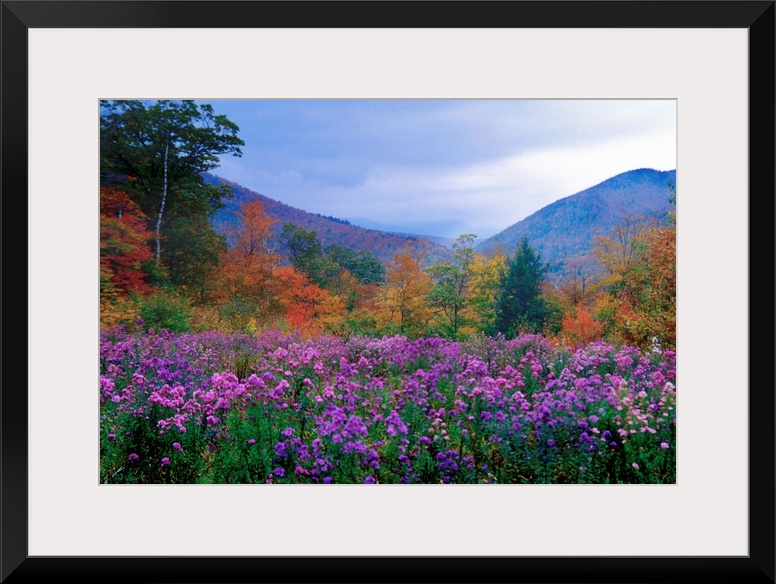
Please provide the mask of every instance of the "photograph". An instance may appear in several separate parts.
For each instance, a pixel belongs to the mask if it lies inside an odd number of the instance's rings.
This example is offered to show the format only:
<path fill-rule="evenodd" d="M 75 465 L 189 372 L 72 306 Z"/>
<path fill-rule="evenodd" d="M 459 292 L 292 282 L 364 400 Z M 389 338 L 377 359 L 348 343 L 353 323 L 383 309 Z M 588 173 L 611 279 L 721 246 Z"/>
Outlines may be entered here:
<path fill-rule="evenodd" d="M 2 0 L 0 94 L 6 328 L 0 407 L 0 582 L 139 583 L 495 582 L 768 584 L 775 578 L 773 309 L 774 225 L 774 0 L 309 3 L 189 0 Z M 9 317 L 26 314 L 27 328 Z"/>
<path fill-rule="evenodd" d="M 101 100 L 100 106 L 100 482 L 105 483 L 397 484 L 676 483 L 676 100 Z"/>

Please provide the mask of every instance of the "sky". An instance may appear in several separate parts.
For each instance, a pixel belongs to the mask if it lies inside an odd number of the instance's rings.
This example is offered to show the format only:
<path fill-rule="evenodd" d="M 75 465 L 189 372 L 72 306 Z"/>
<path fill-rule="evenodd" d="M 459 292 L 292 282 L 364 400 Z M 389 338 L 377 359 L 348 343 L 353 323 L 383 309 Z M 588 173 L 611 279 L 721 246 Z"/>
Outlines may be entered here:
<path fill-rule="evenodd" d="M 375 100 L 208 100 L 216 114 L 223 114 L 240 127 L 239 135 L 245 142 L 242 157 L 224 156 L 212 173 L 271 198 L 306 211 L 348 220 L 358 226 L 401 232 L 455 238 L 464 233 L 473 233 L 482 241 L 557 200 L 575 194 L 620 173 L 643 167 L 664 171 L 676 169 L 676 100 Z"/>

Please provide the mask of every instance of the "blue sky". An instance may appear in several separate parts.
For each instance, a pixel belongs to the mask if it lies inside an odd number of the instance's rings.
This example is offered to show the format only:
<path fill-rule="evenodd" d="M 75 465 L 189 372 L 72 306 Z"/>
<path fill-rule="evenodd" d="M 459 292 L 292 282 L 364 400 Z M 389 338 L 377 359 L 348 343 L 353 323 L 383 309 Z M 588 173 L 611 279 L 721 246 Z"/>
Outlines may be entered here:
<path fill-rule="evenodd" d="M 664 170 L 676 169 L 676 102 L 672 100 L 209 100 L 217 114 L 224 114 L 241 128 L 239 135 L 246 143 L 241 158 L 225 157 L 213 173 L 274 199 L 304 210 L 345 219 L 362 226 L 454 238 L 463 233 L 475 233 L 481 240 L 500 231 L 554 201 L 585 189 L 624 171 L 646 167 Z"/>

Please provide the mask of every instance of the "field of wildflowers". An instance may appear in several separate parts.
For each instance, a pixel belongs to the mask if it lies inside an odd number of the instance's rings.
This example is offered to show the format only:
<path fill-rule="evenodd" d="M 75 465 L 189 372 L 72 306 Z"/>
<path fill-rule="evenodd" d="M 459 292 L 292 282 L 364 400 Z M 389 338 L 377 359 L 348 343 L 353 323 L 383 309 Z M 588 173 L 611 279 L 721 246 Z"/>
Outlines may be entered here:
<path fill-rule="evenodd" d="M 466 483 L 675 483 L 676 423 L 675 353 L 671 351 L 650 352 L 598 342 L 573 350 L 554 346 L 541 336 L 524 334 L 512 340 L 484 337 L 462 343 L 433 337 L 414 340 L 400 337 L 342 339 L 334 336 L 308 340 L 275 332 L 256 335 L 213 333 L 174 334 L 164 330 L 136 333 L 118 327 L 101 331 L 100 358 L 100 480 L 104 483 L 380 483 Z"/>

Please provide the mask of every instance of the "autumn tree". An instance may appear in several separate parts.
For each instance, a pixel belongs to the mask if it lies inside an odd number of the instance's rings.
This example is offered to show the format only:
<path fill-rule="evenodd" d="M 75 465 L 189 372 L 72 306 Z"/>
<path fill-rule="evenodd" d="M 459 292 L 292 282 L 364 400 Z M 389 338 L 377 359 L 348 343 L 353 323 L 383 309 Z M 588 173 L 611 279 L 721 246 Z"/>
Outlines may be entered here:
<path fill-rule="evenodd" d="M 672 211 L 663 225 L 649 225 L 634 235 L 628 245 L 633 251 L 627 262 L 606 252 L 608 248 L 600 246 L 597 251 L 609 274 L 601 283 L 595 307 L 595 314 L 598 320 L 604 323 L 608 337 L 615 341 L 639 346 L 646 349 L 652 347 L 652 340 L 655 336 L 663 347 L 674 348 L 676 341 L 676 228 L 675 217 Z M 675 203 L 675 192 L 672 188 L 671 203 Z"/>
<path fill-rule="evenodd" d="M 421 336 L 425 333 L 427 324 L 431 316 L 431 312 L 427 302 L 427 297 L 431 289 L 431 280 L 428 274 L 422 270 L 420 258 L 415 255 L 412 250 L 404 248 L 400 253 L 395 254 L 393 260 L 387 264 L 386 280 L 381 289 L 380 303 L 381 311 L 380 318 L 388 328 L 402 334 L 413 336 Z"/>
<path fill-rule="evenodd" d="M 514 336 L 522 332 L 541 333 L 548 316 L 546 304 L 541 294 L 543 278 L 548 269 L 546 264 L 542 262 L 540 256 L 529 244 L 528 239 L 524 236 L 513 257 L 509 261 L 500 286 L 496 307 L 495 327 L 497 331 L 509 336 Z"/>
<path fill-rule="evenodd" d="M 227 237 L 229 248 L 223 257 L 222 272 L 228 298 L 238 300 L 252 316 L 268 316 L 277 310 L 278 304 L 279 290 L 274 271 L 280 263 L 280 256 L 274 251 L 272 228 L 277 221 L 266 213 L 265 205 L 259 199 L 247 200 L 234 212 L 238 220 L 235 226 L 228 230 Z"/>
<path fill-rule="evenodd" d="M 149 292 L 151 288 L 146 280 L 148 264 L 153 258 L 153 253 L 149 245 L 154 235 L 146 228 L 146 217 L 125 192 L 109 188 L 100 188 L 100 250 L 101 296 L 125 295 L 133 291 L 142 293 Z"/>
<path fill-rule="evenodd" d="M 581 304 L 579 304 L 568 310 L 563 314 L 559 339 L 566 345 L 573 348 L 599 340 L 603 337 L 604 331 L 604 325 L 596 319 L 588 308 Z"/>
<path fill-rule="evenodd" d="M 594 240 L 594 255 L 605 268 L 610 276 L 620 274 L 632 263 L 636 260 L 636 256 L 639 249 L 641 234 L 655 225 L 654 220 L 646 217 L 628 214 L 620 218 L 619 222 L 612 228 L 610 233 L 606 235 L 595 235 Z"/>
<path fill-rule="evenodd" d="M 496 331 L 495 327 L 497 300 L 503 276 L 506 272 L 507 258 L 503 251 L 499 248 L 489 255 L 475 254 L 471 266 L 472 275 L 469 284 L 469 305 L 478 329 L 487 334 L 494 334 Z"/>
<path fill-rule="evenodd" d="M 304 274 L 299 273 L 292 266 L 279 266 L 276 271 L 276 276 L 279 283 L 279 294 L 284 311 L 285 319 L 290 328 L 301 333 L 306 337 L 315 336 L 325 331 L 336 331 L 338 323 L 344 315 L 346 309 L 340 298 L 330 293 L 313 282 Z"/>
<path fill-rule="evenodd" d="M 100 151 L 101 185 L 119 184 L 128 191 L 152 224 L 155 235 L 155 258 L 158 265 L 161 261 L 163 221 L 169 216 L 194 215 L 208 215 L 218 208 L 228 189 L 205 184 L 202 173 L 218 166 L 220 156 L 226 154 L 241 156 L 244 143 L 237 135 L 239 127 L 222 115 L 216 115 L 210 104 L 198 105 L 192 100 L 161 100 L 153 102 L 134 100 L 101 101 L 100 134 Z"/>
<path fill-rule="evenodd" d="M 637 250 L 634 260 L 613 274 L 617 277 L 601 290 L 596 305 L 596 316 L 607 325 L 607 333 L 613 340 L 646 348 L 651 348 L 654 336 L 663 347 L 674 348 L 676 343 L 676 251 L 675 230 L 672 226 L 652 227 L 639 236 Z"/>

